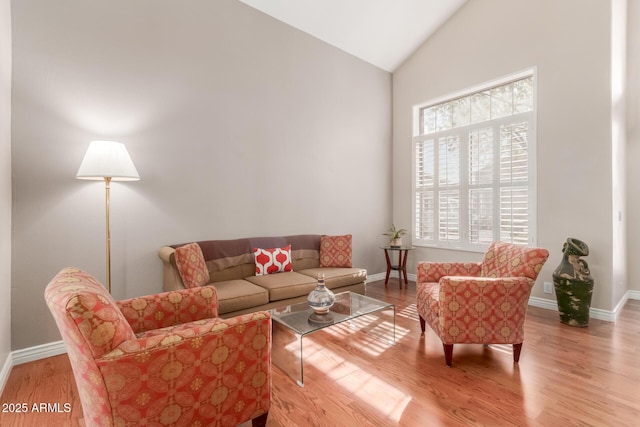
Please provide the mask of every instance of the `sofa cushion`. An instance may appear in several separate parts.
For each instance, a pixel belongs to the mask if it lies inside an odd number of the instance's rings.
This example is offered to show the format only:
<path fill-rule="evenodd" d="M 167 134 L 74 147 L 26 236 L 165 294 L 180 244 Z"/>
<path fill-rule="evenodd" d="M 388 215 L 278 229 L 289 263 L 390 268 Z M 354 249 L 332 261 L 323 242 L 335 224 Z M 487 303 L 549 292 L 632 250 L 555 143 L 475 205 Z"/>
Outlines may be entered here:
<path fill-rule="evenodd" d="M 201 248 L 198 243 L 190 243 L 176 248 L 175 253 L 176 266 L 186 288 L 190 288 L 202 286 L 208 283 L 209 279 L 209 274 Z"/>
<path fill-rule="evenodd" d="M 231 280 L 238 280 L 242 279 L 246 277 L 255 275 L 255 264 L 252 259 L 250 263 L 245 264 L 241 264 L 237 266 L 233 266 L 219 271 L 214 271 L 210 270 L 210 282 L 214 283 L 219 282 Z"/>
<path fill-rule="evenodd" d="M 290 271 L 292 270 L 291 245 L 280 248 L 273 248 L 269 249 L 255 248 L 253 249 L 255 262 L 255 272 L 256 276 Z"/>
<path fill-rule="evenodd" d="M 345 286 L 352 285 L 364 282 L 367 277 L 367 272 L 365 269 L 357 268 L 344 268 L 327 267 L 323 268 L 312 268 L 298 271 L 299 273 L 313 278 L 317 278 L 319 274 L 324 274 L 325 278 L 325 284 L 328 289 L 332 289 Z"/>
<path fill-rule="evenodd" d="M 320 267 L 344 267 L 348 268 L 352 267 L 352 235 L 335 236 L 322 236 L 320 243 Z"/>
<path fill-rule="evenodd" d="M 275 301 L 307 295 L 315 288 L 317 279 L 297 272 L 292 271 L 277 274 L 247 277 L 245 280 L 249 281 L 269 291 L 269 301 Z"/>
<path fill-rule="evenodd" d="M 218 298 L 218 309 L 219 315 L 262 305 L 269 303 L 269 295 L 268 291 L 245 280 L 238 279 L 209 284 L 215 287 Z"/>

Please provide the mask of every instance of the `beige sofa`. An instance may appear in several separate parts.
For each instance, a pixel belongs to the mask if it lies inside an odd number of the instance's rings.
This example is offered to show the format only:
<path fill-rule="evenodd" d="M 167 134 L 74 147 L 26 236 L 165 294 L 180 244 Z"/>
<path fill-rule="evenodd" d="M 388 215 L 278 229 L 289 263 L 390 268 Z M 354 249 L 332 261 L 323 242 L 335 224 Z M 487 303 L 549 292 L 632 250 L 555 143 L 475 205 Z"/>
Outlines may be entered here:
<path fill-rule="evenodd" d="M 219 304 L 218 308 L 220 317 L 229 317 L 245 313 L 285 306 L 293 303 L 306 301 L 308 295 L 316 286 L 318 274 L 324 274 L 326 286 L 335 293 L 349 291 L 365 294 L 366 269 L 356 268 L 320 267 L 320 235 L 297 235 L 293 236 L 247 238 L 243 239 L 199 241 L 209 274 L 209 285 L 216 287 Z M 255 276 L 255 266 L 253 248 L 280 248 L 291 244 L 292 271 L 259 276 Z M 159 255 L 163 262 L 163 286 L 165 291 L 185 288 L 177 267 L 174 252 L 183 243 L 160 248 Z"/>

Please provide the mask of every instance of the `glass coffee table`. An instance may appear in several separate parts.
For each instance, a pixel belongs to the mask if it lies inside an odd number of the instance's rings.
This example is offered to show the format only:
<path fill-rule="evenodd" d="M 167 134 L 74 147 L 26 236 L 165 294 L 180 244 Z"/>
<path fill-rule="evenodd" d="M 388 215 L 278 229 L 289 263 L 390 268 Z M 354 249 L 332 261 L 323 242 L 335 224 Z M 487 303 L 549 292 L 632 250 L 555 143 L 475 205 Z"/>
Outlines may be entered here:
<path fill-rule="evenodd" d="M 336 301 L 327 314 L 318 315 L 304 302 L 270 310 L 273 328 L 271 357 L 274 364 L 293 379 L 300 387 L 304 387 L 304 371 L 303 338 L 312 333 L 331 326 L 350 321 L 369 314 L 391 310 L 392 326 L 390 330 L 391 337 L 387 340 L 395 346 L 395 305 L 359 294 L 350 292 L 336 293 Z"/>

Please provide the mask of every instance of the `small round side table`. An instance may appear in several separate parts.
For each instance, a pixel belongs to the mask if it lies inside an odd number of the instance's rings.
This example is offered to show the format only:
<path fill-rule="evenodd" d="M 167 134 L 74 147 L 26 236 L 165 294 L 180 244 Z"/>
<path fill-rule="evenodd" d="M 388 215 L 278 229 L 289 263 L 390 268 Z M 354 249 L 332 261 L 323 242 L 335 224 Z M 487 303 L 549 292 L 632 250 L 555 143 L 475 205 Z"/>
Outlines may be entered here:
<path fill-rule="evenodd" d="M 387 267 L 385 282 L 385 287 L 387 284 L 392 270 L 398 271 L 399 285 L 402 288 L 402 276 L 404 276 L 404 283 L 408 285 L 407 271 L 406 268 L 408 253 L 411 250 L 416 249 L 412 246 L 385 246 L 380 249 L 384 249 Z M 392 264 L 393 252 L 398 251 L 398 264 Z"/>

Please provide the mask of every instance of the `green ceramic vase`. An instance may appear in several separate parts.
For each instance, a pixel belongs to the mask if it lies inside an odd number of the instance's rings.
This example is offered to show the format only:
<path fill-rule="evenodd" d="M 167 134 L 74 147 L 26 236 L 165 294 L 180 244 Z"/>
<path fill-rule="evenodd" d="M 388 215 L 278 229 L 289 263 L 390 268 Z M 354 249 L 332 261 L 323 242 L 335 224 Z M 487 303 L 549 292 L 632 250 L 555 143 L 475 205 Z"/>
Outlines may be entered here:
<path fill-rule="evenodd" d="M 561 323 L 582 328 L 588 326 L 590 309 L 594 284 L 588 265 L 581 257 L 589 255 L 589 249 L 586 243 L 574 238 L 568 238 L 563 247 L 563 258 L 560 264 L 553 273 L 553 279 Z"/>

